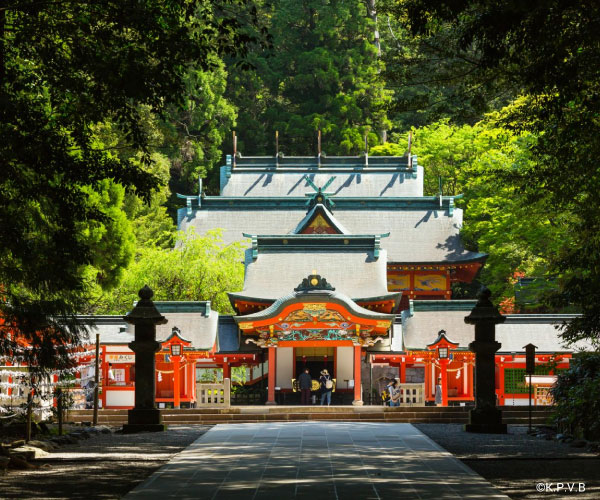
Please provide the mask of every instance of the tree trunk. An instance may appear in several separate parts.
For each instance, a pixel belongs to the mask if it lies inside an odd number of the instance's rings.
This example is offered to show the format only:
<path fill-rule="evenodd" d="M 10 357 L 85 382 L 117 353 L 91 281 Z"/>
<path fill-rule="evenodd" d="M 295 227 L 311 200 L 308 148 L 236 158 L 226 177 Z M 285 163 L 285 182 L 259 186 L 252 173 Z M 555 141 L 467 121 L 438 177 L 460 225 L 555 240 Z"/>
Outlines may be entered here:
<path fill-rule="evenodd" d="M 381 51 L 380 38 L 378 28 L 377 16 L 376 5 L 376 0 L 366 0 L 367 12 L 368 17 L 374 22 L 374 44 L 377 49 L 377 53 L 378 57 L 381 57 Z"/>

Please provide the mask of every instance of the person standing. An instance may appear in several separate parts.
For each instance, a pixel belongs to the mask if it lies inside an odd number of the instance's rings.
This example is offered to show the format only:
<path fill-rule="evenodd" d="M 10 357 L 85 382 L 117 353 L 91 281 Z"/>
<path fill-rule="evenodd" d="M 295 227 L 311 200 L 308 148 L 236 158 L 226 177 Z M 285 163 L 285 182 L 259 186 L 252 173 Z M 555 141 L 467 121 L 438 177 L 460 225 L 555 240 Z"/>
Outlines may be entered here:
<path fill-rule="evenodd" d="M 331 395 L 333 388 L 333 382 L 330 375 L 326 369 L 325 369 L 320 372 L 321 374 L 320 381 L 322 394 L 321 392 L 321 405 L 324 405 L 326 399 L 328 407 L 331 403 Z"/>
<path fill-rule="evenodd" d="M 435 387 L 435 402 L 436 406 L 442 406 L 442 400 L 443 402 L 442 393 L 441 377 L 437 379 L 437 383 Z"/>
<path fill-rule="evenodd" d="M 397 387 L 399 382 L 395 379 L 393 379 L 388 387 L 390 400 L 389 405 L 391 407 L 400 407 L 400 389 Z"/>
<path fill-rule="evenodd" d="M 308 369 L 307 367 L 301 375 L 300 375 L 298 380 L 301 393 L 301 405 L 310 405 L 310 394 L 312 386 L 312 380 Z"/>

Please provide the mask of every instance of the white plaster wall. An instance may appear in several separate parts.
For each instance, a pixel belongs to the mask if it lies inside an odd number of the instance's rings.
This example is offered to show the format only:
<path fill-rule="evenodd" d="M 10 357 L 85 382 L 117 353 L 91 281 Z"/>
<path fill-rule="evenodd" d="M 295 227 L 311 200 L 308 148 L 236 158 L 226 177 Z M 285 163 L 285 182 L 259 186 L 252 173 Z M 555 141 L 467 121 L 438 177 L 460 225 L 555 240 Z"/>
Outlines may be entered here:
<path fill-rule="evenodd" d="M 129 391 L 119 390 L 112 391 L 107 389 L 106 394 L 106 403 L 107 407 L 116 406 L 134 406 L 135 402 L 135 393 L 133 390 Z"/>
<path fill-rule="evenodd" d="M 128 348 L 127 345 L 105 345 L 101 347 L 105 350 L 103 351 L 108 352 L 129 353 L 133 353 L 133 351 Z"/>
<path fill-rule="evenodd" d="M 293 376 L 293 365 L 294 361 L 293 356 L 293 348 L 289 347 L 277 348 L 276 361 L 277 361 L 276 380 L 276 387 L 279 387 L 283 389 L 291 389 L 291 380 Z"/>
<path fill-rule="evenodd" d="M 337 387 L 344 389 L 348 388 L 347 384 L 345 380 L 354 380 L 354 373 L 353 346 L 336 347 L 336 368 L 337 372 L 335 376 L 337 380 Z"/>
<path fill-rule="evenodd" d="M 505 406 L 528 406 L 529 402 L 529 400 L 528 399 L 520 398 L 505 398 Z M 534 399 L 532 396 L 532 406 L 534 406 Z"/>

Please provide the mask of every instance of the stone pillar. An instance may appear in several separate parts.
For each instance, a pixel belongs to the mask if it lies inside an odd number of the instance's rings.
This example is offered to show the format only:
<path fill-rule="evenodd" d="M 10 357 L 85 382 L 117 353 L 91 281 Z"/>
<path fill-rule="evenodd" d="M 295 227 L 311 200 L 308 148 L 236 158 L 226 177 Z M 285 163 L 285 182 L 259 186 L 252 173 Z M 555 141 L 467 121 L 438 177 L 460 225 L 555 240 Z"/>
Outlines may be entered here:
<path fill-rule="evenodd" d="M 129 348 L 135 352 L 136 379 L 135 384 L 135 407 L 128 412 L 128 423 L 123 426 L 123 432 L 128 433 L 151 431 L 164 431 L 165 427 L 162 423 L 162 417 L 155 404 L 156 387 L 155 354 L 160 348 L 160 343 L 156 341 L 156 325 L 166 323 L 166 319 L 159 313 L 151 299 L 153 295 L 152 290 L 146 285 L 139 292 L 140 299 L 134 308 L 124 319 L 135 327 L 135 334 L 134 341 L 129 344 Z"/>
<path fill-rule="evenodd" d="M 269 405 L 276 405 L 275 396 L 276 374 L 276 347 L 269 347 L 268 350 L 268 398 L 266 404 Z"/>
<path fill-rule="evenodd" d="M 466 432 L 491 433 L 507 433 L 507 426 L 502 421 L 502 412 L 496 406 L 495 381 L 495 354 L 502 345 L 495 340 L 495 325 L 505 321 L 505 317 L 501 315 L 490 300 L 491 292 L 487 289 L 483 289 L 476 305 L 469 315 L 464 319 L 467 324 L 475 325 L 475 340 L 469 344 L 469 349 L 475 353 L 475 382 L 474 386 L 475 398 L 475 408 L 470 411 L 469 423 L 465 425 Z"/>
<path fill-rule="evenodd" d="M 354 346 L 354 400 L 352 404 L 356 406 L 363 406 L 362 395 L 361 368 L 361 346 Z"/>

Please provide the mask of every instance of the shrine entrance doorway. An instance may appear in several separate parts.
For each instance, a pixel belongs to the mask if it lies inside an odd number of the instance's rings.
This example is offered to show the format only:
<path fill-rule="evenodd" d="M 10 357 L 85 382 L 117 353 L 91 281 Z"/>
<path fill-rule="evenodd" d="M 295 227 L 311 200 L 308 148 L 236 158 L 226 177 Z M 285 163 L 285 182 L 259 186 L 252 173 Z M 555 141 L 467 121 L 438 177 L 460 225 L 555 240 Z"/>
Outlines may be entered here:
<path fill-rule="evenodd" d="M 327 369 L 332 378 L 335 378 L 335 347 L 300 347 L 295 349 L 295 378 L 298 378 L 301 373 L 308 367 L 312 380 L 318 380 L 323 369 Z"/>

